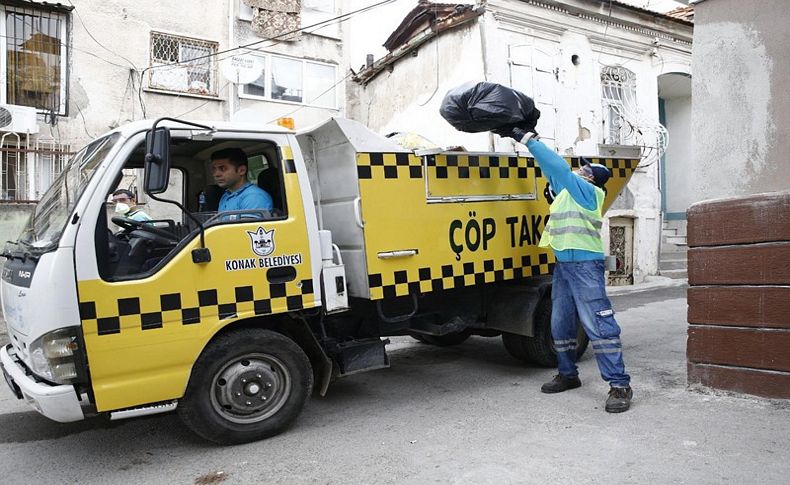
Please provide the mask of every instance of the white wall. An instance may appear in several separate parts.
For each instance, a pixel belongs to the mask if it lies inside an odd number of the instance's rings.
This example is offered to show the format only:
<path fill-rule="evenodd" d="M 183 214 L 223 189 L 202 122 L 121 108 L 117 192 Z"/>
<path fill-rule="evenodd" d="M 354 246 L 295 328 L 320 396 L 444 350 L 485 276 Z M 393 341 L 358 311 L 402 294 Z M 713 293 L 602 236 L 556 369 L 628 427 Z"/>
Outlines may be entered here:
<path fill-rule="evenodd" d="M 440 146 L 462 146 L 469 150 L 488 150 L 490 137 L 487 133 L 473 134 L 458 132 L 439 115 L 440 104 L 448 90 L 468 81 L 480 81 L 483 77 L 483 68 L 481 52 L 481 39 L 478 26 L 472 23 L 441 34 L 418 49 L 415 56 L 406 56 L 394 65 L 392 72 L 384 71 L 366 86 L 355 85 L 349 100 L 349 117 L 361 122 L 373 130 L 384 135 L 397 131 L 418 133 Z M 463 59 L 463 62 L 446 62 L 447 59 Z"/>
<path fill-rule="evenodd" d="M 693 159 L 690 167 L 695 201 L 789 189 L 790 173 L 787 160 L 790 147 L 790 60 L 790 38 L 787 34 L 787 26 L 790 22 L 790 13 L 786 0 L 766 0 L 758 5 L 730 0 L 711 0 L 695 5 L 696 30 L 693 56 L 696 68 L 693 80 Z"/>
<path fill-rule="evenodd" d="M 686 97 L 672 98 L 665 101 L 665 112 L 670 141 L 666 154 L 666 182 L 667 212 L 684 212 L 696 199 L 693 189 L 692 177 L 690 177 L 691 157 L 691 96 Z"/>

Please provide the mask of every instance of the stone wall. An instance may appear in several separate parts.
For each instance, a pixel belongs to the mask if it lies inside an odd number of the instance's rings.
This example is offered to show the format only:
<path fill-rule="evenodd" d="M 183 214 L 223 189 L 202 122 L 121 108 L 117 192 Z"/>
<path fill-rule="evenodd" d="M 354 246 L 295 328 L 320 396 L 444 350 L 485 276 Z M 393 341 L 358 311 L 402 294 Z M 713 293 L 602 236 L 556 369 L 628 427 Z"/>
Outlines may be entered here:
<path fill-rule="evenodd" d="M 689 383 L 774 398 L 790 398 L 790 279 L 790 190 L 738 198 L 714 200 L 693 205 L 688 211 L 688 268 L 689 272 L 688 313 L 689 326 L 687 351 Z"/>

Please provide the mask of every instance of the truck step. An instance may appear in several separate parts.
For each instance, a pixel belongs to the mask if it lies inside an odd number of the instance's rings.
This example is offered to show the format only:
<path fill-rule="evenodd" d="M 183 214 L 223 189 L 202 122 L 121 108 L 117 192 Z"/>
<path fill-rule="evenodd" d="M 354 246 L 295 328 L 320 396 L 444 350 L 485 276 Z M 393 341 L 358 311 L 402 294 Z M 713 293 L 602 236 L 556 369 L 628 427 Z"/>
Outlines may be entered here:
<path fill-rule="evenodd" d="M 346 376 L 362 372 L 375 370 L 389 367 L 389 360 L 384 346 L 389 343 L 389 339 L 371 338 L 370 339 L 354 340 L 335 344 L 330 352 L 338 364 L 341 376 Z"/>

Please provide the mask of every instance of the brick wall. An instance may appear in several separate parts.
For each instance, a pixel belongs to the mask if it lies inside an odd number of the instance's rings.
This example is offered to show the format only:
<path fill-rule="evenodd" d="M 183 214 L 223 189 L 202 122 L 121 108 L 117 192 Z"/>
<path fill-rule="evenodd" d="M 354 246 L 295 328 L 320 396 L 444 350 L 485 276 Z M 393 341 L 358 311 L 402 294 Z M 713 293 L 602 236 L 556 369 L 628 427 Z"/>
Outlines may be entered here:
<path fill-rule="evenodd" d="M 688 270 L 689 278 L 688 305 L 688 335 L 687 354 L 689 383 L 774 398 L 790 398 L 790 191 L 698 203 L 688 209 Z"/>

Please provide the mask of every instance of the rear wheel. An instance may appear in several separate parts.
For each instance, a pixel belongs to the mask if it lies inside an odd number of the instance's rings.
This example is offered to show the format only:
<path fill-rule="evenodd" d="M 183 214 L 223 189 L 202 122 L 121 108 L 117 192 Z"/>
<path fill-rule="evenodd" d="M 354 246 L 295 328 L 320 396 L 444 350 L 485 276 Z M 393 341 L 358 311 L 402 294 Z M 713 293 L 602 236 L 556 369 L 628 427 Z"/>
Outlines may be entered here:
<path fill-rule="evenodd" d="M 530 337 L 513 334 L 503 333 L 503 342 L 506 349 L 513 357 L 526 362 L 548 367 L 557 367 L 557 358 L 551 333 L 551 296 L 547 294 L 539 302 L 534 315 L 534 336 Z M 577 345 L 576 350 L 577 360 L 582 357 L 589 343 L 589 339 L 584 330 L 581 322 L 577 320 Z"/>
<path fill-rule="evenodd" d="M 183 422 L 199 436 L 220 444 L 244 443 L 272 436 L 286 429 L 300 413 L 312 389 L 313 375 L 309 360 L 300 347 L 290 339 L 276 332 L 260 329 L 242 329 L 222 336 L 206 348 L 194 366 L 187 390 L 177 409 Z"/>

